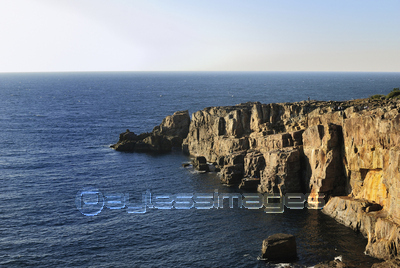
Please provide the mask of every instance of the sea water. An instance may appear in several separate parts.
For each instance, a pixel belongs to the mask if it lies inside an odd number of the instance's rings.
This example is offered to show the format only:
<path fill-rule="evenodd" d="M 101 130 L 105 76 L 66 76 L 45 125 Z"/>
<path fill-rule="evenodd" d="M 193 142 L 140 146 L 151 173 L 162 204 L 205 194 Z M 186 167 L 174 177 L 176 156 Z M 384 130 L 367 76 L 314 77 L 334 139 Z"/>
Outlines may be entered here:
<path fill-rule="evenodd" d="M 239 190 L 221 184 L 216 173 L 201 174 L 181 165 L 191 160 L 178 150 L 161 155 L 116 152 L 108 146 L 117 142 L 119 134 L 127 129 L 136 133 L 149 132 L 167 116 L 179 110 L 189 110 L 190 114 L 209 106 L 233 105 L 250 101 L 258 101 L 262 103 L 303 101 L 309 98 L 319 100 L 345 100 L 368 97 L 374 94 L 386 94 L 400 85 L 400 73 L 351 73 L 205 72 L 117 72 L 113 73 L 0 73 L 0 265 L 7 267 L 35 266 L 40 267 L 272 267 L 278 265 L 259 260 L 262 241 L 270 235 L 279 232 L 290 233 L 296 236 L 298 247 L 297 265 L 308 266 L 339 256 L 358 267 L 368 267 L 378 260 L 365 256 L 363 252 L 367 241 L 363 236 L 339 224 L 316 209 L 286 210 L 282 213 L 266 213 L 262 210 L 252 210 L 238 207 L 218 209 L 148 209 L 146 213 L 128 213 L 128 209 L 110 209 L 105 207 L 95 216 L 84 216 L 76 205 L 76 197 L 85 189 L 97 189 L 103 196 L 109 194 L 128 194 L 131 200 L 140 201 L 142 193 L 148 190 L 154 195 L 186 193 L 233 193 Z"/>

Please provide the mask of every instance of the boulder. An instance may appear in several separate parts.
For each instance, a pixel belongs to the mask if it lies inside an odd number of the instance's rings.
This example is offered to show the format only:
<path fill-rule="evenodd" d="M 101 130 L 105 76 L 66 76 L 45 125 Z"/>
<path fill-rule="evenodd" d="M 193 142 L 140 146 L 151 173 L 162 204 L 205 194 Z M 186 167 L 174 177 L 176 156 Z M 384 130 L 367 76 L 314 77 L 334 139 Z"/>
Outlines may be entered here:
<path fill-rule="evenodd" d="M 209 167 L 207 163 L 206 158 L 203 156 L 198 156 L 194 158 L 192 164 L 193 162 L 193 166 L 196 170 L 208 172 L 209 171 Z"/>
<path fill-rule="evenodd" d="M 269 261 L 280 261 L 287 262 L 295 260 L 297 257 L 297 251 L 295 238 L 293 235 L 289 234 L 278 233 L 270 236 L 263 241 L 262 248 L 262 253 L 261 257 Z"/>

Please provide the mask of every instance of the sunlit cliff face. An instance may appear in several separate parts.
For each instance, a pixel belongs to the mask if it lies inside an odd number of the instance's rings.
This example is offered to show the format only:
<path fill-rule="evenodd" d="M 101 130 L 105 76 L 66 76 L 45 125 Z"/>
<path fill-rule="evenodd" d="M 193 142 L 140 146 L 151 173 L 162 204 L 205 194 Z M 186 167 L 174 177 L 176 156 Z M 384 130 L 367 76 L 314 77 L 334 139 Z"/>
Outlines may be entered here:
<path fill-rule="evenodd" d="M 346 162 L 346 170 L 352 196 L 358 199 L 362 199 L 379 204 L 387 211 L 392 219 L 399 224 L 400 216 L 398 212 L 400 208 L 398 200 L 399 196 L 399 189 L 400 174 L 399 170 L 400 138 L 400 117 L 396 102 L 387 105 L 365 113 L 366 114 L 355 114 L 345 121 L 343 128 L 345 160 Z"/>
<path fill-rule="evenodd" d="M 361 187 L 354 192 L 356 198 L 364 199 L 375 202 L 379 204 L 384 207 L 386 205 L 387 201 L 388 194 L 387 189 L 383 181 L 383 172 L 380 168 L 376 170 L 369 170 L 366 174 Z"/>

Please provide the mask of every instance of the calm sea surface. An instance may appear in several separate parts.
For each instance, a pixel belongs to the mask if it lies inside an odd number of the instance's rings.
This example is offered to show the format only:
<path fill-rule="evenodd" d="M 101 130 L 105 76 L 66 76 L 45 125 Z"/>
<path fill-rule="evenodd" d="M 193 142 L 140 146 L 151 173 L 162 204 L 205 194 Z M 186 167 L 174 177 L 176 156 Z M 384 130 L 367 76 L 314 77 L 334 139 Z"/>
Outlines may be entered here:
<path fill-rule="evenodd" d="M 110 144 L 117 142 L 119 134 L 128 128 L 136 133 L 150 131 L 166 116 L 178 110 L 187 110 L 191 113 L 209 106 L 233 105 L 249 101 L 258 101 L 263 103 L 300 101 L 308 98 L 320 100 L 343 100 L 366 97 L 379 93 L 386 94 L 400 85 L 400 73 L 175 73 L 64 73 L 0 74 L 0 266 L 8 267 L 275 267 L 258 259 L 263 239 L 276 232 L 292 233 L 297 237 L 299 259 L 296 264 L 309 266 L 342 255 L 343 259 L 361 267 L 368 267 L 377 260 L 364 256 L 363 251 L 367 241 L 362 236 L 343 226 L 316 210 L 286 210 L 281 214 L 267 214 L 262 211 L 234 208 L 215 209 L 165 210 L 150 209 L 144 214 L 127 213 L 127 209 L 103 209 L 98 215 L 91 217 L 83 215 L 75 204 L 76 195 L 83 189 L 93 187 L 105 195 L 111 193 L 128 193 L 132 200 L 140 200 L 141 193 L 149 190 L 154 194 L 233 192 L 238 190 L 220 184 L 216 174 L 199 174 L 181 166 L 190 159 L 177 151 L 164 155 L 119 153 L 109 148 Z"/>

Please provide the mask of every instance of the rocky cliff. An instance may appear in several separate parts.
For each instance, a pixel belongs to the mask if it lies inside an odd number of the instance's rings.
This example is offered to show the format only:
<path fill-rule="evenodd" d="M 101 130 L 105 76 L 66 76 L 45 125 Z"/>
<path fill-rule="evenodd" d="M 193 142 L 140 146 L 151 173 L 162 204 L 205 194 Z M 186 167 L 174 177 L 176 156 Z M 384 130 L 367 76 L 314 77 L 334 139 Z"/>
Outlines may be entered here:
<path fill-rule="evenodd" d="M 309 204 L 315 199 L 323 196 L 327 202 L 323 212 L 368 237 L 367 254 L 378 258 L 387 259 L 400 258 L 400 101 L 382 99 L 365 99 L 340 102 L 304 101 L 296 103 L 280 103 L 262 104 L 257 102 L 221 107 L 210 107 L 194 113 L 191 122 L 187 111 L 178 112 L 168 117 L 150 133 L 145 133 L 138 135 L 128 131 L 120 135 L 119 142 L 111 147 L 117 150 L 132 151 L 168 152 L 172 146 L 181 146 L 184 152 L 195 157 L 194 166 L 203 171 L 210 170 L 207 162 L 214 165 L 220 174 L 221 182 L 249 190 L 256 190 L 263 193 L 301 193 L 308 194 Z"/>
<path fill-rule="evenodd" d="M 400 101 L 363 99 L 354 101 L 336 102 L 306 101 L 295 103 L 277 103 L 271 104 L 247 103 L 226 107 L 210 107 L 193 114 L 187 137 L 183 142 L 183 150 L 190 155 L 202 157 L 219 168 L 222 182 L 262 192 L 285 194 L 290 193 L 310 193 L 309 199 L 324 195 L 327 203 L 323 211 L 349 227 L 361 232 L 368 238 L 367 254 L 384 259 L 400 257 L 400 142 Z"/>

